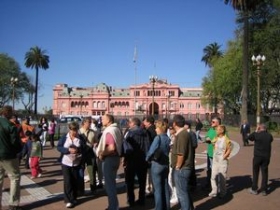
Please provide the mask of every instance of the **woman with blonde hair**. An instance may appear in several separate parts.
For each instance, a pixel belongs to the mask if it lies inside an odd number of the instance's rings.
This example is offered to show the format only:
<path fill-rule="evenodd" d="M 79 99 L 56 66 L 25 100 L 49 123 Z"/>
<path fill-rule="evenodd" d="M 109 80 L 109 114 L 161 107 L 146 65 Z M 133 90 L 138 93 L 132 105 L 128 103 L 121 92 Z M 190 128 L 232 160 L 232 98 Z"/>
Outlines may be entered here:
<path fill-rule="evenodd" d="M 212 142 L 213 146 L 214 144 L 213 161 L 211 179 L 211 184 L 212 190 L 209 195 L 211 197 L 216 197 L 218 193 L 220 197 L 224 197 L 226 193 L 226 178 L 228 166 L 228 159 L 230 155 L 231 149 L 231 141 L 226 134 L 226 127 L 223 125 L 218 125 L 216 129 L 217 135 Z M 219 188 L 218 190 L 217 183 L 218 181 L 219 185 L 218 183 Z"/>
<path fill-rule="evenodd" d="M 152 180 L 154 188 L 155 208 L 157 210 L 170 210 L 170 195 L 168 182 L 169 166 L 170 139 L 167 135 L 167 123 L 159 119 L 155 124 L 157 136 L 155 137 L 149 150 L 146 157 L 147 161 L 151 162 L 151 172 Z"/>

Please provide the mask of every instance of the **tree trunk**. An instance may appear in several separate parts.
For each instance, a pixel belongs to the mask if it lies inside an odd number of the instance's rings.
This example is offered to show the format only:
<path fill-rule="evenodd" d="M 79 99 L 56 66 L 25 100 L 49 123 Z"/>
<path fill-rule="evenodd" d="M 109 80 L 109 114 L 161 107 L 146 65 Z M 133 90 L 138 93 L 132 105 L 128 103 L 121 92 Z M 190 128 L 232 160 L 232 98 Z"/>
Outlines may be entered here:
<path fill-rule="evenodd" d="M 39 71 L 38 67 L 36 67 L 36 71 L 35 86 L 35 98 L 34 102 L 35 106 L 34 107 L 34 114 L 37 115 L 37 104 L 38 90 L 38 77 Z"/>
<path fill-rule="evenodd" d="M 249 26 L 248 13 L 249 12 L 245 11 L 243 13 L 244 26 L 243 31 L 244 29 L 243 42 L 243 66 L 242 85 L 242 93 L 241 97 L 242 97 L 241 116 L 241 121 L 242 123 L 245 119 L 247 122 L 248 118 L 248 71 L 249 67 L 248 62 L 249 61 L 248 56 L 249 45 L 248 47 Z"/>

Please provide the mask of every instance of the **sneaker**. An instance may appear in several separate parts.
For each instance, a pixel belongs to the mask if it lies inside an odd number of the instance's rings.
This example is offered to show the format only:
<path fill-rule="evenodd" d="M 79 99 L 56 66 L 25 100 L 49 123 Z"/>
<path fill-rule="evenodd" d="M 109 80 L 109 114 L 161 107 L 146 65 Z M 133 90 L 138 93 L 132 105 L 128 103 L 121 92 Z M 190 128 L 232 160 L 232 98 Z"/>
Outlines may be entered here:
<path fill-rule="evenodd" d="M 262 196 L 267 196 L 267 191 L 263 191 L 261 192 Z"/>
<path fill-rule="evenodd" d="M 40 178 L 42 175 L 40 172 L 37 177 Z"/>
<path fill-rule="evenodd" d="M 174 197 L 176 198 L 172 198 L 170 201 L 171 204 L 178 204 L 179 203 L 178 198 Z"/>
<path fill-rule="evenodd" d="M 67 203 L 66 206 L 66 208 L 72 208 L 73 206 L 73 204 L 71 203 Z"/>
<path fill-rule="evenodd" d="M 30 179 L 35 179 L 37 177 L 31 176 Z"/>
<path fill-rule="evenodd" d="M 210 192 L 209 195 L 209 197 L 216 197 L 217 195 L 218 194 L 214 192 Z"/>
<path fill-rule="evenodd" d="M 256 195 L 259 193 L 257 191 L 252 189 L 251 187 L 249 190 L 250 195 L 251 194 Z"/>

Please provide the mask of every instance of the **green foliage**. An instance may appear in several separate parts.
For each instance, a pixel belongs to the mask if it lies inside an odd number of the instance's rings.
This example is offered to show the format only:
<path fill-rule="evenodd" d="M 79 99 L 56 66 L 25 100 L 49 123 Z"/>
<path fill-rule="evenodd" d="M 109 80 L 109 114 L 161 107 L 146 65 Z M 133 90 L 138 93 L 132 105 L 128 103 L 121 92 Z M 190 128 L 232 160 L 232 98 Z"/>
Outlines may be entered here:
<path fill-rule="evenodd" d="M 27 86 L 30 82 L 25 72 L 21 72 L 21 70 L 18 63 L 12 58 L 6 54 L 0 54 L 0 75 L 1 73 L 0 82 L 0 107 L 4 106 L 7 103 L 12 101 L 13 89 L 13 87 L 11 83 L 11 77 L 18 78 L 18 80 L 14 86 L 14 91 L 15 101 L 18 101 L 19 99 L 24 97 L 24 95 Z"/>
<path fill-rule="evenodd" d="M 25 67 L 33 69 L 34 67 L 36 71 L 35 74 L 35 96 L 34 105 L 35 103 L 34 112 L 35 116 L 37 113 L 37 107 L 38 89 L 38 83 L 39 69 L 43 69 L 45 70 L 49 68 L 49 62 L 50 62 L 48 54 L 47 56 L 45 50 L 43 50 L 37 46 L 31 48 L 30 49 L 25 55 Z"/>
<path fill-rule="evenodd" d="M 269 108 L 280 104 L 280 23 L 280 8 L 279 10 L 280 1 L 279 0 L 260 2 L 255 1 L 256 5 L 248 5 L 254 10 L 250 10 L 249 27 L 250 31 L 249 44 L 249 57 L 245 66 L 249 65 L 248 88 L 248 112 L 254 114 L 256 110 L 257 80 L 256 67 L 252 65 L 251 56 L 260 54 L 266 56 L 265 65 L 261 66 L 261 74 L 260 78 L 261 82 L 261 103 L 263 108 L 262 112 L 268 112 Z M 205 105 L 207 103 L 213 106 L 214 102 L 214 97 L 220 105 L 224 105 L 225 113 L 241 113 L 241 101 L 244 102 L 242 98 L 244 85 L 243 77 L 245 77 L 244 72 L 244 68 L 243 45 L 242 45 L 244 33 L 241 31 L 237 31 L 235 39 L 230 41 L 222 57 L 215 57 L 215 59 L 210 59 L 210 70 L 207 75 L 203 78 L 202 87 L 203 85 L 203 96 L 202 101 Z M 234 4 L 235 9 L 241 9 L 237 4 L 250 3 L 255 3 L 252 1 L 227 1 L 227 3 Z M 209 49 L 209 45 L 204 48 L 205 49 Z M 276 7 L 274 3 L 278 3 Z"/>

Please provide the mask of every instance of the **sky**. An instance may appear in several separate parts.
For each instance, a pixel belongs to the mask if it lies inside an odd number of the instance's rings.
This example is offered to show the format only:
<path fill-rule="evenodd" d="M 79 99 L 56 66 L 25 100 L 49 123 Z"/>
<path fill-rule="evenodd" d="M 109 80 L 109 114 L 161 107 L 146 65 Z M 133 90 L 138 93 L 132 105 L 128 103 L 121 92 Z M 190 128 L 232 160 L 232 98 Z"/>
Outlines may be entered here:
<path fill-rule="evenodd" d="M 49 69 L 39 71 L 38 108 L 39 112 L 45 107 L 52 107 L 53 95 L 52 89 L 55 85 L 61 83 L 81 87 L 90 87 L 103 82 L 110 86 L 124 88 L 136 84 L 149 83 L 149 76 L 154 75 L 161 79 L 167 79 L 168 83 L 176 84 L 182 87 L 201 87 L 202 79 L 208 73 L 208 67 L 201 61 L 204 47 L 216 41 L 224 51 L 229 40 L 234 39 L 234 32 L 237 27 L 235 21 L 235 13 L 230 5 L 225 5 L 223 0 L 77 0 L 0 0 L 0 53 L 7 54 L 18 62 L 22 71 L 27 72 L 35 81 L 35 70 L 26 68 L 24 64 L 25 53 L 32 47 L 37 46 L 46 51 L 50 58 Z M 135 46 L 137 50 L 137 60 L 133 63 Z"/>

